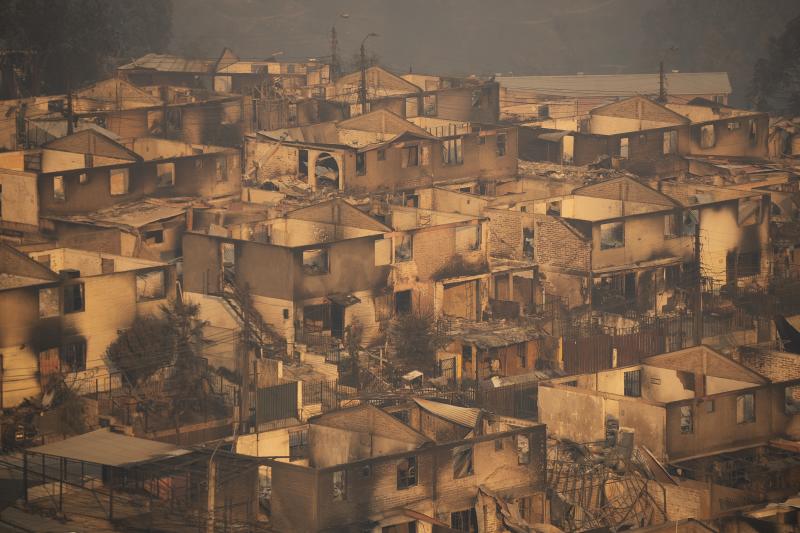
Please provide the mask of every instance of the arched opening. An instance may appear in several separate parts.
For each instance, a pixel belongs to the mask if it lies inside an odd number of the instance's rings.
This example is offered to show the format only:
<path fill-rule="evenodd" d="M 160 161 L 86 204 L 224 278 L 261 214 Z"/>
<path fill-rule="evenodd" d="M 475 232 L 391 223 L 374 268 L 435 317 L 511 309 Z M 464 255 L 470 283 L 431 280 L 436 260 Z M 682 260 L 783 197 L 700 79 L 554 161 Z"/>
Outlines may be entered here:
<path fill-rule="evenodd" d="M 316 158 L 315 169 L 316 182 L 318 188 L 331 188 L 338 189 L 339 185 L 340 173 L 339 166 L 335 158 L 331 154 L 323 152 Z"/>

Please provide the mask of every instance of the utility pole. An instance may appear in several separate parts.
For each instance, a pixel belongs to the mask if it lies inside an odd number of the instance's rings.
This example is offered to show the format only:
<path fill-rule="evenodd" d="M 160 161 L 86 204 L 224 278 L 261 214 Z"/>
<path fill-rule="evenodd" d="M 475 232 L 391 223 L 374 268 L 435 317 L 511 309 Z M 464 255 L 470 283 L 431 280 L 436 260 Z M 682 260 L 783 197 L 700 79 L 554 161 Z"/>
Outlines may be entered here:
<path fill-rule="evenodd" d="M 663 59 L 659 64 L 659 93 L 658 102 L 663 104 L 667 102 L 667 96 L 665 80 L 664 65 Z"/>
<path fill-rule="evenodd" d="M 694 243 L 695 264 L 694 283 L 694 293 L 693 312 L 694 316 L 693 327 L 693 340 L 695 346 L 700 345 L 702 341 L 703 314 L 702 307 L 702 293 L 701 248 L 700 229 L 699 218 L 695 220 Z"/>
<path fill-rule="evenodd" d="M 331 27 L 331 38 L 330 45 L 331 51 L 330 74 L 330 79 L 333 83 L 338 77 L 339 73 L 338 44 L 338 40 L 335 25 Z"/>
<path fill-rule="evenodd" d="M 359 100 L 361 108 L 361 114 L 366 114 L 367 110 L 367 99 L 366 76 L 366 63 L 365 42 L 370 37 L 377 37 L 377 33 L 368 33 L 361 42 L 360 51 L 360 65 L 361 75 L 359 91 Z"/>
<path fill-rule="evenodd" d="M 74 117 L 73 98 L 71 84 L 68 78 L 67 85 L 67 135 L 74 133 Z"/>

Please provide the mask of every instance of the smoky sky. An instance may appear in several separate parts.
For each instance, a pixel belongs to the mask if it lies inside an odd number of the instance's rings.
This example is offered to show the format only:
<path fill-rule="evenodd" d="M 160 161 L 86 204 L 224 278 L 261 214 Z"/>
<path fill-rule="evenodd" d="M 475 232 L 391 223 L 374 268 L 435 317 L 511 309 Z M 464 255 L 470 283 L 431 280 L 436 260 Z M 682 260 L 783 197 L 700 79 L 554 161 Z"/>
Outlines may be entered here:
<path fill-rule="evenodd" d="M 723 70 L 730 72 L 737 97 L 743 97 L 751 80 L 753 62 L 765 53 L 768 39 L 781 33 L 787 20 L 800 13 L 798 0 L 378 0 L 174 0 L 172 52 L 198 57 L 216 57 L 224 46 L 229 46 L 242 57 L 262 58 L 278 52 L 285 59 L 320 57 L 330 54 L 330 29 L 336 25 L 339 54 L 346 64 L 351 63 L 363 37 L 371 31 L 380 35 L 367 41 L 369 52 L 379 56 L 381 64 L 393 70 L 456 75 L 507 73 L 534 74 L 657 72 L 659 60 L 664 60 L 668 68 L 684 71 Z"/>

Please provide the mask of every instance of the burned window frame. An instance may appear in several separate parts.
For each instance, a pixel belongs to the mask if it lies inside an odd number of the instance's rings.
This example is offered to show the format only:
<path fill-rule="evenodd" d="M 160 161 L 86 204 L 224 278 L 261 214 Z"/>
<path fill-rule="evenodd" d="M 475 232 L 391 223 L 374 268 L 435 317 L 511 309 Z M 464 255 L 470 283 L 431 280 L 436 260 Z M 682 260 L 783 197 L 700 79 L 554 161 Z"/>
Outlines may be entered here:
<path fill-rule="evenodd" d="M 463 140 L 460 136 L 448 139 L 444 139 L 441 144 L 442 150 L 442 164 L 446 166 L 451 165 L 459 165 L 463 164 Z"/>
<path fill-rule="evenodd" d="M 791 416 L 800 414 L 800 382 L 799 384 L 787 385 L 784 388 L 784 414 Z"/>
<path fill-rule="evenodd" d="M 423 115 L 429 117 L 434 117 L 438 115 L 438 95 L 434 93 L 435 94 L 424 94 L 422 99 Z"/>
<path fill-rule="evenodd" d="M 301 266 L 304 274 L 309 275 L 324 275 L 330 273 L 330 264 L 329 247 L 318 247 L 316 248 L 306 249 L 301 251 Z M 321 257 L 323 261 L 311 261 L 312 254 L 317 257 Z"/>
<path fill-rule="evenodd" d="M 85 339 L 77 339 L 63 343 L 59 349 L 59 354 L 60 368 L 67 373 L 81 372 L 86 370 L 87 351 L 87 343 Z M 77 350 L 74 348 L 80 348 Z"/>
<path fill-rule="evenodd" d="M 699 140 L 699 144 L 701 149 L 710 149 L 716 147 L 716 135 L 715 126 L 712 122 L 712 124 L 708 124 L 700 125 L 698 129 Z"/>
<path fill-rule="evenodd" d="M 85 295 L 85 284 L 82 282 L 66 284 L 63 288 L 63 310 L 64 314 L 76 313 L 85 311 L 86 300 Z M 72 297 L 68 296 L 72 293 Z M 76 299 L 75 293 L 78 295 Z"/>
<path fill-rule="evenodd" d="M 414 144 L 412 145 L 402 147 L 402 167 L 407 168 L 420 167 L 420 148 L 419 144 Z"/>
<path fill-rule="evenodd" d="M 163 268 L 136 273 L 136 301 L 139 302 L 160 300 L 166 298 L 167 288 L 166 290 L 167 279 L 166 272 Z M 156 290 L 149 294 L 147 291 L 149 280 L 155 276 L 160 277 L 160 284 L 156 282 Z M 140 281 L 144 287 L 140 289 Z"/>
<path fill-rule="evenodd" d="M 130 194 L 130 169 L 126 167 L 109 169 L 109 194 L 112 196 L 124 196 Z M 115 179 L 120 179 L 121 181 L 123 192 L 115 192 Z"/>
<path fill-rule="evenodd" d="M 762 198 L 759 196 L 751 196 L 743 198 L 739 198 L 737 202 L 737 223 L 739 227 L 746 227 L 760 224 L 762 221 Z"/>
<path fill-rule="evenodd" d="M 394 418 L 407 425 L 410 423 L 410 409 L 399 409 L 401 410 L 394 411 L 390 413 Z"/>
<path fill-rule="evenodd" d="M 739 424 L 756 423 L 755 393 L 751 392 L 736 395 L 736 423 Z"/>
<path fill-rule="evenodd" d="M 677 144 L 678 146 L 677 137 L 677 130 L 667 130 L 663 132 L 662 145 L 662 155 L 675 155 L 677 152 Z"/>
<path fill-rule="evenodd" d="M 413 248 L 414 235 L 411 233 L 402 233 L 404 234 L 395 235 L 395 240 L 393 248 L 393 262 L 398 263 L 412 261 L 414 257 Z"/>
<path fill-rule="evenodd" d="M 215 158 L 215 178 L 217 182 L 228 182 L 228 160 L 227 156 L 220 156 Z"/>
<path fill-rule="evenodd" d="M 360 152 L 356 152 L 355 158 L 356 166 L 356 176 L 365 176 L 367 172 L 367 156 L 366 152 L 358 151 Z"/>
<path fill-rule="evenodd" d="M 160 162 L 156 164 L 156 187 L 161 189 L 170 188 L 175 186 L 175 163 L 170 161 L 171 162 Z M 168 179 L 164 178 L 169 175 Z"/>
<path fill-rule="evenodd" d="M 386 159 L 386 150 L 385 148 L 381 148 L 376 150 L 377 161 L 385 161 Z"/>
<path fill-rule="evenodd" d="M 504 157 L 508 153 L 507 146 L 507 139 L 508 135 L 507 132 L 497 132 L 495 140 L 496 144 L 496 153 L 497 157 Z"/>
<path fill-rule="evenodd" d="M 474 475 L 474 450 L 472 445 L 455 446 L 451 451 L 452 463 L 453 479 L 459 479 L 469 477 Z"/>
<path fill-rule="evenodd" d="M 681 225 L 679 222 L 678 213 L 672 212 L 664 215 L 664 231 L 663 235 L 665 240 L 674 239 L 682 236 Z"/>
<path fill-rule="evenodd" d="M 66 202 L 66 182 L 63 175 L 56 175 L 52 177 L 52 198 L 54 202 Z M 57 187 L 57 183 L 61 185 Z"/>
<path fill-rule="evenodd" d="M 642 389 L 641 384 L 642 372 L 640 368 L 632 371 L 625 371 L 623 375 L 623 396 L 630 397 L 640 398 Z"/>
<path fill-rule="evenodd" d="M 404 458 L 399 461 L 396 468 L 397 479 L 396 482 L 397 490 L 405 490 L 418 485 L 418 458 L 415 454 Z"/>
<path fill-rule="evenodd" d="M 679 423 L 680 433 L 686 435 L 694 434 L 694 410 L 692 405 L 687 404 L 679 406 Z"/>
<path fill-rule="evenodd" d="M 39 318 L 48 318 L 60 316 L 61 312 L 61 292 L 58 286 L 51 287 L 43 287 L 38 290 L 38 314 Z M 43 299 L 43 294 L 50 295 Z M 47 312 L 48 307 L 51 311 Z"/>
<path fill-rule="evenodd" d="M 515 440 L 515 448 L 517 452 L 517 462 L 519 465 L 530 464 L 531 460 L 531 440 L 530 435 L 524 434 L 517 434 Z"/>
<path fill-rule="evenodd" d="M 621 159 L 628 159 L 630 152 L 630 141 L 629 137 L 621 137 L 619 140 L 619 148 L 618 157 Z"/>
<path fill-rule="evenodd" d="M 479 530 L 479 525 L 477 517 L 477 513 L 474 507 L 469 507 L 471 508 L 459 511 L 454 511 L 450 513 L 450 528 L 455 531 L 474 532 Z"/>
<path fill-rule="evenodd" d="M 624 221 L 614 221 L 610 222 L 602 223 L 599 226 L 599 230 L 600 250 L 606 250 L 624 248 L 625 246 L 625 225 Z M 621 234 L 621 238 L 613 239 L 609 237 L 612 232 Z"/>
<path fill-rule="evenodd" d="M 332 501 L 347 501 L 347 471 L 344 469 L 340 469 L 332 472 L 331 477 Z"/>

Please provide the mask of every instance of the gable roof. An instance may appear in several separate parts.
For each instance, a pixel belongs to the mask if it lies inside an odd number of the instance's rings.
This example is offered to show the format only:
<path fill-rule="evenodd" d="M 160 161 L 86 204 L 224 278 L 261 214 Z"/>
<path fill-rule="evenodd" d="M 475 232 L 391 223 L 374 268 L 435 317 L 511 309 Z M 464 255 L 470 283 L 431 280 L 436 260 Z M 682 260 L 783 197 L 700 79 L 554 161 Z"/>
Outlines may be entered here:
<path fill-rule="evenodd" d="M 86 129 L 49 142 L 43 145 L 43 148 L 67 152 L 82 154 L 89 154 L 135 162 L 143 161 L 141 157 L 121 144 L 107 137 L 92 129 Z"/>
<path fill-rule="evenodd" d="M 368 101 L 386 97 L 418 94 L 422 92 L 421 88 L 406 80 L 378 66 L 366 68 L 366 89 Z M 337 94 L 332 99 L 338 101 L 342 101 L 350 103 L 357 103 L 359 99 L 358 91 L 351 88 L 360 86 L 360 70 L 337 78 L 335 85 Z"/>
<path fill-rule="evenodd" d="M 120 78 L 109 78 L 84 87 L 75 93 L 76 98 L 74 104 L 76 113 L 89 112 L 101 110 L 131 109 L 158 106 L 164 104 L 161 99 Z"/>
<path fill-rule="evenodd" d="M 58 280 L 58 276 L 48 268 L 7 244 L 0 242 L 0 290 L 19 288 L 27 286 L 43 284 Z"/>
<path fill-rule="evenodd" d="M 380 232 L 392 232 L 392 228 L 388 227 L 343 199 L 338 198 L 333 199 L 294 210 L 286 213 L 286 218 L 350 226 Z"/>
<path fill-rule="evenodd" d="M 646 185 L 628 176 L 620 176 L 592 184 L 579 187 L 572 191 L 572 195 L 588 196 L 613 200 L 634 201 L 674 207 L 681 205 L 669 196 Z"/>
<path fill-rule="evenodd" d="M 415 430 L 390 414 L 370 404 L 362 404 L 357 406 L 316 416 L 309 419 L 309 423 L 356 432 L 368 433 L 412 443 L 418 447 L 431 442 L 429 438 Z"/>
<path fill-rule="evenodd" d="M 616 101 L 588 111 L 590 115 L 612 116 L 636 119 L 646 119 L 657 120 L 663 122 L 673 122 L 676 124 L 688 124 L 692 121 L 686 117 L 644 96 L 638 95 Z"/>
<path fill-rule="evenodd" d="M 659 74 L 655 73 L 641 74 L 528 76 L 499 77 L 495 79 L 505 88 L 529 90 L 542 94 L 564 97 L 629 96 L 638 94 L 655 96 L 659 94 Z M 693 96 L 715 94 L 729 94 L 733 91 L 727 72 L 698 72 L 694 73 L 665 73 L 667 94 Z"/>
<path fill-rule="evenodd" d="M 709 376 L 746 382 L 756 384 L 766 384 L 768 380 L 756 372 L 741 364 L 725 356 L 705 345 L 701 345 L 677 351 L 648 357 L 642 360 L 642 364 L 663 368 L 692 372 Z"/>
<path fill-rule="evenodd" d="M 229 47 L 225 47 L 215 65 L 215 71 L 219 72 L 239 61 L 240 59 Z"/>
<path fill-rule="evenodd" d="M 379 109 L 347 119 L 341 121 L 336 124 L 337 128 L 394 134 L 400 134 L 408 132 L 427 138 L 434 138 L 428 131 L 420 127 L 398 115 L 386 109 Z"/>

